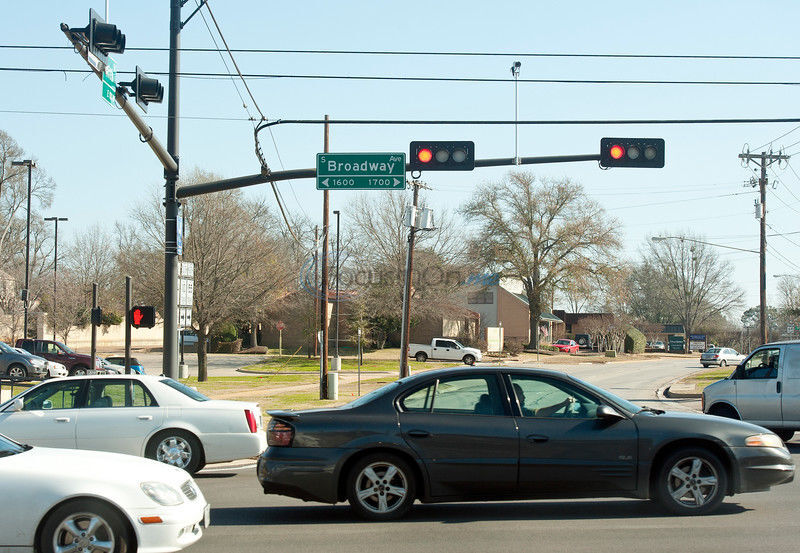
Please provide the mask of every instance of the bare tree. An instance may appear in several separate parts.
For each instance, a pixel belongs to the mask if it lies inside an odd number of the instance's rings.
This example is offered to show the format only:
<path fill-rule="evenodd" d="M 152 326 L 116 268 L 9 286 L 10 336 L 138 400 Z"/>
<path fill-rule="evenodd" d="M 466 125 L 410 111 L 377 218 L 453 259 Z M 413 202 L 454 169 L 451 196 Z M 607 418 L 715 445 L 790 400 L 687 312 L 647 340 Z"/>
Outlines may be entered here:
<path fill-rule="evenodd" d="M 599 205 L 584 194 L 582 186 L 566 179 L 559 181 L 537 178 L 530 172 L 510 172 L 503 181 L 481 185 L 461 212 L 480 226 L 472 243 L 474 249 L 491 270 L 499 272 L 503 277 L 517 279 L 522 283 L 530 306 L 530 339 L 535 340 L 540 315 L 545 306 L 544 292 L 554 286 L 563 285 L 576 270 L 593 275 L 613 261 L 620 246 L 617 221 L 607 215 Z"/>
<path fill-rule="evenodd" d="M 743 291 L 731 280 L 732 266 L 730 262 L 721 260 L 713 247 L 696 241 L 693 236 L 684 235 L 688 240 L 667 238 L 663 240 L 648 242 L 641 264 L 634 273 L 638 283 L 647 282 L 646 288 L 657 296 L 648 300 L 651 304 L 659 306 L 658 316 L 671 316 L 675 321 L 652 321 L 657 322 L 678 322 L 683 324 L 687 337 L 696 328 L 715 317 L 726 315 L 733 309 L 742 305 Z M 685 345 L 688 351 L 688 339 Z"/>

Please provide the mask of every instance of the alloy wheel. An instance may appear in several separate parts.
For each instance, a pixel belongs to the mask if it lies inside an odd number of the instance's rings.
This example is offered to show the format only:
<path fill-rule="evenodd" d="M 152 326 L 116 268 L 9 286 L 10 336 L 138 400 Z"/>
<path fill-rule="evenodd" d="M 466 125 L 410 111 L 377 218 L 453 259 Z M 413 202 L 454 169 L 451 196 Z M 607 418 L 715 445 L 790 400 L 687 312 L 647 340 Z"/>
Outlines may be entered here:
<path fill-rule="evenodd" d="M 714 466 L 705 459 L 699 457 L 692 456 L 679 459 L 672 467 L 666 476 L 667 491 L 674 501 L 682 507 L 691 509 L 702 507 L 715 498 L 718 492 L 719 476 Z"/>
<path fill-rule="evenodd" d="M 115 550 L 115 536 L 112 526 L 102 517 L 95 513 L 87 512 L 81 512 L 70 515 L 61 521 L 53 535 L 52 546 L 55 553 L 83 553 L 100 552 L 109 553 Z"/>
<path fill-rule="evenodd" d="M 190 442 L 179 436 L 169 436 L 160 441 L 156 448 L 156 460 L 168 464 L 184 469 L 191 463 L 192 457 L 192 448 Z"/>
<path fill-rule="evenodd" d="M 13 366 L 8 369 L 8 376 L 12 379 L 22 379 L 26 377 L 26 371 L 21 367 L 17 366 Z"/>
<path fill-rule="evenodd" d="M 359 472 L 355 479 L 355 489 L 357 500 L 364 509 L 373 513 L 385 514 L 393 511 L 402 505 L 408 492 L 408 481 L 406 476 L 400 468 L 389 462 L 376 462 L 367 466 Z"/>

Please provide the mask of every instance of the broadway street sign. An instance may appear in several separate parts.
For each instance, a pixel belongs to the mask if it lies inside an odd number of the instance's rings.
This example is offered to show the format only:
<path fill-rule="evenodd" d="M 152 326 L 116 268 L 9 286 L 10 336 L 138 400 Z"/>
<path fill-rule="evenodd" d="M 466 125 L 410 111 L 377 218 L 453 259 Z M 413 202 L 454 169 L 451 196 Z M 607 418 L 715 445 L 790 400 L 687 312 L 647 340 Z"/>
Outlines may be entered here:
<path fill-rule="evenodd" d="M 401 190 L 406 188 L 405 173 L 405 153 L 317 153 L 317 189 L 322 190 Z"/>

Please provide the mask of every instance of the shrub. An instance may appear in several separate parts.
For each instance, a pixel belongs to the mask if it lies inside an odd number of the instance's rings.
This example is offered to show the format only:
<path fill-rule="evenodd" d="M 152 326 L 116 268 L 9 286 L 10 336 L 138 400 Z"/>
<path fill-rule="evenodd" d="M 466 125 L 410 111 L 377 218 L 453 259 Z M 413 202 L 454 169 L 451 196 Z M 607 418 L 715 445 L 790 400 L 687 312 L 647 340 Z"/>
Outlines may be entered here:
<path fill-rule="evenodd" d="M 217 343 L 216 348 L 216 353 L 238 353 L 241 351 L 242 339 L 237 339 L 230 341 L 221 341 Z"/>
<path fill-rule="evenodd" d="M 238 332 L 236 326 L 229 322 L 227 322 L 220 325 L 220 326 L 214 334 L 218 339 L 220 343 L 225 342 L 232 342 L 238 338 Z"/>
<path fill-rule="evenodd" d="M 624 343 L 624 351 L 627 353 L 643 353 L 645 349 L 646 341 L 645 335 L 637 329 L 631 326 L 626 332 Z"/>
<path fill-rule="evenodd" d="M 504 351 L 511 355 L 518 355 L 523 351 L 524 345 L 522 339 L 515 339 L 511 339 L 505 340 L 504 347 Z"/>

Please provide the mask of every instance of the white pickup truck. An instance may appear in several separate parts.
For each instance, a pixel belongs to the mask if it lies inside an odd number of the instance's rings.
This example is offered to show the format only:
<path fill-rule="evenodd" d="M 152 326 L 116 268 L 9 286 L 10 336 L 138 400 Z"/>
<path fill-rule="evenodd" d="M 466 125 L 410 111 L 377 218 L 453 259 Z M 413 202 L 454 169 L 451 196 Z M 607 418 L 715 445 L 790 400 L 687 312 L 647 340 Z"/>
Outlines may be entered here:
<path fill-rule="evenodd" d="M 468 365 L 472 365 L 477 361 L 481 361 L 482 357 L 481 351 L 477 349 L 464 346 L 455 340 L 443 338 L 434 338 L 430 345 L 409 343 L 409 356 L 414 358 L 419 362 L 424 362 L 428 359 L 445 360 L 460 360 Z"/>

